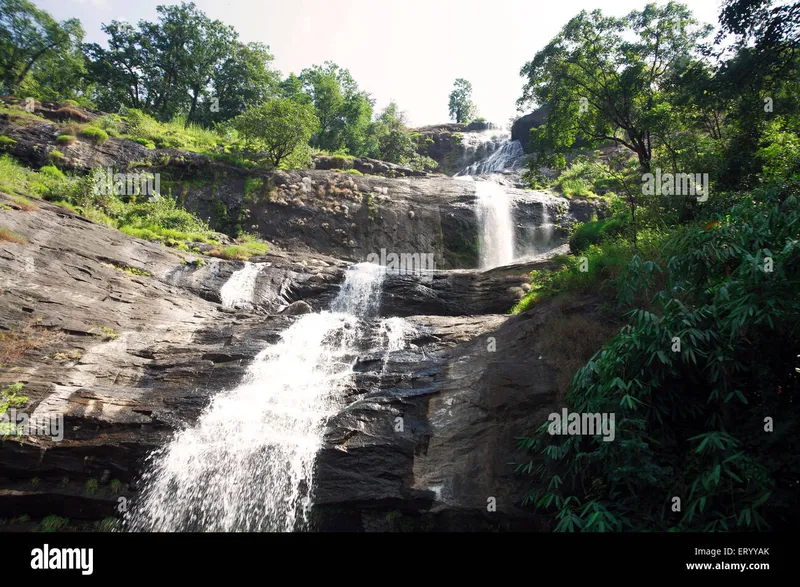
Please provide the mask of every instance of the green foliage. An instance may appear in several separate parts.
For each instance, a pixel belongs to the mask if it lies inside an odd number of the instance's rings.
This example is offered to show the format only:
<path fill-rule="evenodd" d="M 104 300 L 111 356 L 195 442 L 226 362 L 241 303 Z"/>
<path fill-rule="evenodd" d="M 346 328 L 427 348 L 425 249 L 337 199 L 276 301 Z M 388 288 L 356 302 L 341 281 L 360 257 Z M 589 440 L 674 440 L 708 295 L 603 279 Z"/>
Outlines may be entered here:
<path fill-rule="evenodd" d="M 360 89 L 348 70 L 343 68 L 332 62 L 325 62 L 323 66 L 315 65 L 302 71 L 299 77 L 305 96 L 296 93 L 296 84 L 292 79 L 285 90 L 293 95 L 289 99 L 304 105 L 310 102 L 313 106 L 319 124 L 311 139 L 311 147 L 332 152 L 345 149 L 351 154 L 360 156 L 366 152 L 366 135 L 372 116 L 373 101 L 368 94 Z"/>
<path fill-rule="evenodd" d="M 97 44 L 86 45 L 89 78 L 94 84 L 94 98 L 102 109 L 116 110 L 119 104 L 144 111 L 161 121 L 171 121 L 180 115 L 186 125 L 200 121 L 211 124 L 225 121 L 241 113 L 248 107 L 264 100 L 277 84 L 277 76 L 268 69 L 272 58 L 266 46 L 256 43 L 242 44 L 234 30 L 220 21 L 211 19 L 194 4 L 185 2 L 178 5 L 157 6 L 158 19 L 154 22 L 140 21 L 137 26 L 115 20 L 101 28 L 109 36 L 107 49 Z"/>
<path fill-rule="evenodd" d="M 697 41 L 710 32 L 710 28 L 699 27 L 687 7 L 674 1 L 660 7 L 653 3 L 622 18 L 607 17 L 599 10 L 589 12 L 583 11 L 571 20 L 553 40 L 522 68 L 521 74 L 527 79 L 519 106 L 533 102 L 550 105 L 552 109 L 544 125 L 531 131 L 530 145 L 545 158 L 548 153 L 561 157 L 581 139 L 597 145 L 610 140 L 626 147 L 636 154 L 642 167 L 648 170 L 652 154 L 652 144 L 659 139 L 658 126 L 653 119 L 653 109 L 665 100 L 665 80 L 690 57 Z"/>
<path fill-rule="evenodd" d="M 571 165 L 558 176 L 551 184 L 567 197 L 576 196 L 592 197 L 607 192 L 614 184 L 613 175 L 606 165 L 597 159 L 590 159 L 584 156 L 575 158 Z"/>
<path fill-rule="evenodd" d="M 417 141 L 418 136 L 408 128 L 405 114 L 401 111 L 396 103 L 391 102 L 381 113 L 371 125 L 367 134 L 368 156 L 419 170 L 424 170 L 436 168 L 437 164 L 434 160 L 418 153 L 419 145 Z"/>
<path fill-rule="evenodd" d="M 49 515 L 43 519 L 40 525 L 40 532 L 55 532 L 64 531 L 69 523 L 69 519 L 57 516 L 58 515 Z"/>
<path fill-rule="evenodd" d="M 560 256 L 553 259 L 556 267 L 549 269 L 538 270 L 531 273 L 530 292 L 512 309 L 512 313 L 520 313 L 528 310 L 541 301 L 565 293 L 598 294 L 609 302 L 615 300 L 620 287 L 619 280 L 626 270 L 635 255 L 652 264 L 662 259 L 667 249 L 666 241 L 670 233 L 654 230 L 647 230 L 640 233 L 635 247 L 631 240 L 626 238 L 600 239 L 599 244 L 592 244 L 582 251 L 579 258 Z"/>
<path fill-rule="evenodd" d="M 88 127 L 81 130 L 79 134 L 80 136 L 89 140 L 98 146 L 103 144 L 109 138 L 107 133 L 103 130 L 99 128 L 92 127 Z"/>
<path fill-rule="evenodd" d="M 284 98 L 276 98 L 250 109 L 232 121 L 232 125 L 237 131 L 244 141 L 244 149 L 256 159 L 265 159 L 276 169 L 294 157 L 294 161 L 310 159 L 308 148 L 308 142 L 312 134 L 319 124 L 312 107 Z"/>
<path fill-rule="evenodd" d="M 533 456 L 517 470 L 535 475 L 538 483 L 525 500 L 550 515 L 557 531 L 680 530 L 684 531 L 762 529 L 792 520 L 793 485 L 800 470 L 792 456 L 800 449 L 796 395 L 800 388 L 795 344 L 800 330 L 800 301 L 795 292 L 800 273 L 800 245 L 795 228 L 800 220 L 800 182 L 797 178 L 746 195 L 712 222 L 676 233 L 667 244 L 668 260 L 663 266 L 665 284 L 652 299 L 655 310 L 633 309 L 627 315 L 629 324 L 575 375 L 567 400 L 573 413 L 615 413 L 616 439 L 607 443 L 600 437 L 549 435 L 546 422 L 534 435 L 521 439 L 519 445 Z M 620 304 L 635 303 L 636 294 L 654 287 L 660 267 L 635 255 L 616 285 Z M 684 505 L 679 512 L 672 511 L 672 496 L 680 496 Z M 764 427 L 767 416 L 776 420 L 774 430 Z"/>
<path fill-rule="evenodd" d="M 0 0 L 0 94 L 15 94 L 26 76 L 40 72 L 43 64 L 47 64 L 45 71 L 57 71 L 59 75 L 45 80 L 51 86 L 60 83 L 59 77 L 63 76 L 73 82 L 67 67 L 59 70 L 55 67 L 60 59 L 61 65 L 73 58 L 83 38 L 83 31 L 77 18 L 58 23 L 46 12 L 37 8 L 34 4 L 26 0 Z M 39 82 L 45 81 L 40 77 L 36 77 Z"/>
<path fill-rule="evenodd" d="M 16 145 L 17 141 L 9 137 L 5 136 L 0 136 L 0 150 L 10 150 Z"/>
<path fill-rule="evenodd" d="M 50 164 L 60 164 L 65 158 L 64 154 L 60 151 L 56 150 L 52 150 L 47 154 L 47 159 Z"/>
<path fill-rule="evenodd" d="M 61 145 L 69 145 L 73 143 L 77 140 L 75 136 L 69 135 L 59 135 L 56 140 L 57 143 Z"/>
<path fill-rule="evenodd" d="M 24 387 L 22 383 L 17 382 L 0 387 L 0 417 L 10 408 L 16 408 L 24 406 L 30 399 L 26 396 L 19 395 Z"/>
<path fill-rule="evenodd" d="M 472 86 L 470 82 L 462 78 L 459 78 L 455 80 L 453 89 L 449 96 L 449 116 L 458 123 L 465 123 L 471 120 L 475 115 L 475 106 L 471 100 L 472 90 Z"/>
<path fill-rule="evenodd" d="M 610 218 L 602 220 L 583 223 L 577 226 L 571 236 L 569 242 L 571 251 L 575 253 L 581 252 L 585 250 L 591 245 L 599 245 L 604 238 L 611 236 L 618 236 L 623 232 L 624 228 L 623 220 L 619 218 Z"/>

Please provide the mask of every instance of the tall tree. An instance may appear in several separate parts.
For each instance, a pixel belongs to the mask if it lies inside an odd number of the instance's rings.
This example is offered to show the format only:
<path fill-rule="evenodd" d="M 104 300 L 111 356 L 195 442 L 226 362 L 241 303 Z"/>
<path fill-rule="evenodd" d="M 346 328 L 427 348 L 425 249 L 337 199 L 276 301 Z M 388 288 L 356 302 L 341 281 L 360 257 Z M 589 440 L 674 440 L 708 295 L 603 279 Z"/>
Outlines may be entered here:
<path fill-rule="evenodd" d="M 27 0 L 0 0 L 0 86 L 5 92 L 15 93 L 19 86 L 35 65 L 43 59 L 61 52 L 71 53 L 82 41 L 84 32 L 78 19 L 70 19 L 59 24 L 48 13 L 37 8 Z"/>
<path fill-rule="evenodd" d="M 351 154 L 360 155 L 364 144 L 364 136 L 372 116 L 373 101 L 366 92 L 361 91 L 349 71 L 331 62 L 325 62 L 322 66 L 316 65 L 302 71 L 299 77 L 303 84 L 304 91 L 310 96 L 320 123 L 319 129 L 312 138 L 312 145 L 325 150 L 334 151 L 347 148 Z"/>
<path fill-rule="evenodd" d="M 279 76 L 271 67 L 273 57 L 267 46 L 261 43 L 251 43 L 245 44 L 238 42 L 225 60 L 219 63 L 212 77 L 210 94 L 207 99 L 208 105 L 204 107 L 201 119 L 205 122 L 218 122 L 230 119 L 242 113 L 250 107 L 262 103 L 277 93 Z"/>
<path fill-rule="evenodd" d="M 472 86 L 470 82 L 463 78 L 459 78 L 455 80 L 453 89 L 449 96 L 449 111 L 450 117 L 458 123 L 469 122 L 475 115 L 476 109 L 471 99 L 472 91 Z"/>
<path fill-rule="evenodd" d="M 523 108 L 532 102 L 551 105 L 552 110 L 544 125 L 532 133 L 532 143 L 538 150 L 562 153 L 574 145 L 579 136 L 594 144 L 611 140 L 626 147 L 635 153 L 643 170 L 649 169 L 658 127 L 652 113 L 664 102 L 664 84 L 674 69 L 690 60 L 697 42 L 711 31 L 711 26 L 700 26 L 685 5 L 672 1 L 663 6 L 651 4 L 622 18 L 607 17 L 600 11 L 582 12 L 571 20 L 553 40 L 522 68 L 521 75 L 527 80 L 518 104 Z"/>

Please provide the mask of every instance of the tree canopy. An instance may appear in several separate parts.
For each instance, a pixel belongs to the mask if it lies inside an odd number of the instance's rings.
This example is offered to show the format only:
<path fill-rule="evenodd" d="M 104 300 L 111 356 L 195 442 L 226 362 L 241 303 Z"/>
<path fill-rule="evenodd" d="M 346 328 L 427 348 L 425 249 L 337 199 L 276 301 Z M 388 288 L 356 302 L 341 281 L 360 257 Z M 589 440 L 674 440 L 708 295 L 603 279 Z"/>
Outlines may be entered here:
<path fill-rule="evenodd" d="M 471 99 L 472 93 L 472 86 L 470 82 L 462 78 L 457 78 L 454 83 L 454 87 L 449 96 L 449 111 L 450 117 L 458 123 L 469 122 L 476 114 L 476 108 Z"/>

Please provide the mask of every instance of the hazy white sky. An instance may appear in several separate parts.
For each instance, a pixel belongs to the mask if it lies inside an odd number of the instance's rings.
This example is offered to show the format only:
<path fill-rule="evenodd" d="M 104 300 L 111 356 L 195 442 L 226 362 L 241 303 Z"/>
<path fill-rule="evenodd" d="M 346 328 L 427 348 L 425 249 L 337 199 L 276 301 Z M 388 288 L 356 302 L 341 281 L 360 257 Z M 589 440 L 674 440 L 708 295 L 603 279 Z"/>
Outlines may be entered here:
<path fill-rule="evenodd" d="M 515 102 L 521 93 L 522 81 L 518 72 L 579 10 L 599 8 L 608 13 L 621 16 L 646 4 L 644 0 L 217 0 L 196 0 L 197 6 L 213 18 L 234 26 L 244 42 L 259 41 L 269 45 L 275 57 L 274 66 L 285 75 L 329 59 L 350 70 L 357 82 L 377 100 L 376 108 L 382 108 L 391 100 L 397 101 L 415 127 L 448 121 L 447 100 L 455 79 L 462 76 L 473 84 L 473 98 L 481 115 L 498 124 L 505 124 L 511 116 L 517 116 Z M 156 5 L 178 3 L 167 0 L 33 0 L 59 20 L 77 16 L 83 22 L 87 41 L 103 43 L 106 37 L 100 30 L 100 25 L 115 20 L 156 20 Z M 701 22 L 717 25 L 719 0 L 684 0 Z"/>

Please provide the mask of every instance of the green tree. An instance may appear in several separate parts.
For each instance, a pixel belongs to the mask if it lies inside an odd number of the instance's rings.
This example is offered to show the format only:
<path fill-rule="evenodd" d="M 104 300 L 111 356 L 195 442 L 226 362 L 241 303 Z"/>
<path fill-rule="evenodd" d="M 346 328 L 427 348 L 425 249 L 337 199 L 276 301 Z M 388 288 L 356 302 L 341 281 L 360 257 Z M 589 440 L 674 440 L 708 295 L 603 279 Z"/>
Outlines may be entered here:
<path fill-rule="evenodd" d="M 102 25 L 101 30 L 108 35 L 107 50 L 94 43 L 85 45 L 84 50 L 89 61 L 87 66 L 89 79 L 95 84 L 94 100 L 100 109 L 107 111 L 117 111 L 121 105 L 139 109 L 146 109 L 146 95 L 143 77 L 144 63 L 139 41 L 141 34 L 134 26 L 125 22 L 113 21 L 107 25 Z"/>
<path fill-rule="evenodd" d="M 262 104 L 250 108 L 232 121 L 232 126 L 236 129 L 243 140 L 245 149 L 256 154 L 256 158 L 265 158 L 275 169 L 303 150 L 319 123 L 311 106 L 298 103 L 286 98 L 273 98 Z"/>
<path fill-rule="evenodd" d="M 449 116 L 458 123 L 468 122 L 476 115 L 476 108 L 471 100 L 472 90 L 472 86 L 470 82 L 462 78 L 455 79 L 453 91 L 449 95 Z"/>
<path fill-rule="evenodd" d="M 670 75 L 689 61 L 697 41 L 709 33 L 712 28 L 699 26 L 687 7 L 674 1 L 660 7 L 653 3 L 622 18 L 604 16 L 601 11 L 582 12 L 571 20 L 553 40 L 522 68 L 521 75 L 527 80 L 518 104 L 523 108 L 531 102 L 550 105 L 552 110 L 545 124 L 532 132 L 531 143 L 537 150 L 563 153 L 574 146 L 578 137 L 596 145 L 610 140 L 623 145 L 635 153 L 643 170 L 649 170 L 655 140 L 659 139 L 653 113 L 665 100 L 663 86 Z"/>
<path fill-rule="evenodd" d="M 46 12 L 37 8 L 28 0 L 0 0 L 0 86 L 4 92 L 13 94 L 26 77 L 38 63 L 61 52 L 72 53 L 77 45 L 81 43 L 84 34 L 79 19 L 72 19 L 59 23 Z"/>
<path fill-rule="evenodd" d="M 366 92 L 361 91 L 349 71 L 331 62 L 326 62 L 323 66 L 316 65 L 302 71 L 299 77 L 302 81 L 304 90 L 310 97 L 320 124 L 318 130 L 312 138 L 312 146 L 333 152 L 344 148 L 354 155 L 363 155 L 366 134 L 372 115 L 373 102 Z"/>
<path fill-rule="evenodd" d="M 274 58 L 267 47 L 261 43 L 244 43 L 237 42 L 231 52 L 224 61 L 220 62 L 211 82 L 211 91 L 202 110 L 204 122 L 221 122 L 232 118 L 242 113 L 252 106 L 257 105 L 278 94 L 279 75 L 270 67 Z"/>

